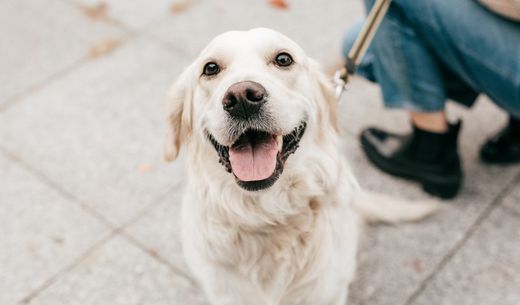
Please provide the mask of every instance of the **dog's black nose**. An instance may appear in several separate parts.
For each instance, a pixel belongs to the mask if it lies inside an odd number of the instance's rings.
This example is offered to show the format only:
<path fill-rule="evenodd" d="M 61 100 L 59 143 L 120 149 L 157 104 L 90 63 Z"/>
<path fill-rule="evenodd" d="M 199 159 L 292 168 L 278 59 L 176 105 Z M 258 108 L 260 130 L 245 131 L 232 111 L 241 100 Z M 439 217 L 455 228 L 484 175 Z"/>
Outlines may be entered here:
<path fill-rule="evenodd" d="M 250 81 L 245 81 L 236 83 L 229 87 L 223 98 L 223 107 L 232 117 L 245 120 L 257 114 L 262 106 L 266 101 L 266 97 L 267 93 L 264 87 L 258 83 Z"/>

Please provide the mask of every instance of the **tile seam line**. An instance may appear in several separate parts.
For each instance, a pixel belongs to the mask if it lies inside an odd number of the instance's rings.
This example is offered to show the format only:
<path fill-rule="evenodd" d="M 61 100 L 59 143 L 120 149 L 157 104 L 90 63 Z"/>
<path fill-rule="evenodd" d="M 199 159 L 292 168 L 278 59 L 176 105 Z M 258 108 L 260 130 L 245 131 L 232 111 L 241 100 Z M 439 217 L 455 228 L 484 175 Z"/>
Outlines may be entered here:
<path fill-rule="evenodd" d="M 162 265 L 168 268 L 169 271 L 180 277 L 181 277 L 194 287 L 198 287 L 195 281 L 185 272 L 179 268 L 172 264 L 166 259 L 159 254 L 155 255 L 150 255 L 150 249 L 126 231 L 125 230 L 121 230 L 117 232 L 121 237 L 125 238 L 128 242 L 137 247 L 142 251 L 148 256 L 158 262 Z"/>
<path fill-rule="evenodd" d="M 85 56 L 77 61 L 67 66 L 62 69 L 51 74 L 44 79 L 26 87 L 24 90 L 9 97 L 7 97 L 3 104 L 0 104 L 0 114 L 7 111 L 7 110 L 23 101 L 27 97 L 36 94 L 42 90 L 47 86 L 64 78 L 73 73 L 83 66 L 100 58 L 89 58 Z M 123 40 L 123 44 L 115 49 L 119 49 L 129 42 L 144 34 L 140 32 L 136 32 L 116 23 L 114 27 L 121 30 L 125 36 Z M 105 56 L 109 56 L 112 54 L 108 54 Z"/>
<path fill-rule="evenodd" d="M 61 196 L 65 199 L 71 201 L 79 206 L 82 210 L 102 223 L 104 226 L 112 231 L 116 230 L 117 228 L 114 224 L 82 201 L 73 194 L 68 191 L 64 189 L 57 183 L 39 170 L 34 168 L 26 163 L 23 159 L 16 157 L 15 154 L 6 149 L 0 145 L 0 151 L 7 159 L 16 164 L 22 168 L 35 178 L 46 186 L 55 191 Z"/>
<path fill-rule="evenodd" d="M 469 227 L 464 234 L 464 236 L 458 241 L 455 244 L 435 267 L 431 273 L 423 280 L 419 286 L 407 299 L 402 305 L 412 305 L 417 299 L 433 281 L 437 276 L 450 263 L 452 259 L 474 234 L 479 229 L 481 224 L 490 216 L 490 214 L 504 202 L 505 198 L 512 193 L 515 188 L 520 182 L 520 171 L 517 171 L 513 179 L 503 188 L 501 193 L 496 196 L 492 201 Z"/>
<path fill-rule="evenodd" d="M 179 185 L 174 185 L 169 188 L 163 193 L 159 194 L 157 197 L 152 200 L 150 204 L 147 205 L 138 211 L 135 216 L 130 218 L 115 229 L 119 231 L 125 231 L 129 227 L 137 223 L 141 219 L 151 214 L 155 208 L 163 204 L 166 204 L 165 201 L 168 197 L 175 189 L 179 187 Z"/>
<path fill-rule="evenodd" d="M 134 216 L 118 225 L 109 220 L 90 206 L 73 194 L 65 189 L 59 184 L 39 170 L 34 168 L 28 164 L 0 145 L 0 153 L 13 163 L 17 164 L 40 182 L 56 192 L 65 199 L 69 200 L 78 206 L 89 215 L 99 221 L 112 232 L 118 232 L 125 229 L 143 217 L 156 206 L 163 202 L 170 192 L 178 186 L 173 186 L 163 193 L 160 194 L 141 209 L 136 212 Z"/>
<path fill-rule="evenodd" d="M 44 291 L 58 281 L 64 275 L 71 271 L 83 261 L 87 258 L 93 253 L 118 235 L 118 232 L 110 231 L 106 236 L 100 239 L 94 243 L 69 264 L 62 268 L 52 275 L 47 279 L 40 285 L 31 291 L 28 295 L 17 302 L 16 304 L 23 305 L 29 304 L 33 300 L 37 297 Z"/>
<path fill-rule="evenodd" d="M 9 96 L 1 106 L 0 104 L 0 113 L 7 111 L 9 109 L 23 100 L 27 97 L 37 93 L 49 84 L 61 79 L 76 70 L 88 61 L 86 58 L 83 58 L 67 66 L 60 70 L 55 72 L 48 76 L 44 79 L 26 87 L 24 90 L 10 97 Z"/>
<path fill-rule="evenodd" d="M 0 114 L 7 112 L 11 108 L 20 103 L 26 98 L 38 93 L 47 86 L 64 78 L 78 70 L 83 66 L 98 59 L 99 58 L 91 58 L 83 57 L 77 61 L 50 75 L 44 79 L 31 85 L 27 86 L 24 90 L 9 97 L 0 105 Z M 192 56 L 193 54 L 186 50 L 178 47 L 162 40 L 149 33 L 137 31 L 139 32 L 125 32 L 124 44 L 141 37 L 169 52 L 172 51 L 180 55 L 187 56 Z M 119 46 L 124 48 L 124 45 Z M 110 57 L 110 54 L 106 55 Z"/>

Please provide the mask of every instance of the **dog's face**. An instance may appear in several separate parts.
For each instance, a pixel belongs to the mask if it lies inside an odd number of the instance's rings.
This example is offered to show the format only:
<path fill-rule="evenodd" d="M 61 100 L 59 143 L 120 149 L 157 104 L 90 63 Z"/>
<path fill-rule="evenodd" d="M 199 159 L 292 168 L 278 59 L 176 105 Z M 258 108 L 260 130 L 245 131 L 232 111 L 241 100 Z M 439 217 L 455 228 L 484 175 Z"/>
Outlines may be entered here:
<path fill-rule="evenodd" d="M 173 86 L 169 114 L 169 128 L 166 141 L 165 158 L 172 161 L 177 156 L 181 143 L 193 141 L 203 142 L 199 149 L 211 149 L 223 167 L 240 187 L 251 192 L 271 187 L 279 178 L 290 155 L 296 153 L 301 140 L 312 128 L 336 127 L 333 117 L 334 110 L 329 103 L 332 95 L 329 86 L 313 61 L 307 58 L 302 49 L 292 41 L 278 32 L 261 28 L 243 32 L 235 31 L 225 33 L 217 37 L 205 48 L 197 59 L 181 76 Z"/>

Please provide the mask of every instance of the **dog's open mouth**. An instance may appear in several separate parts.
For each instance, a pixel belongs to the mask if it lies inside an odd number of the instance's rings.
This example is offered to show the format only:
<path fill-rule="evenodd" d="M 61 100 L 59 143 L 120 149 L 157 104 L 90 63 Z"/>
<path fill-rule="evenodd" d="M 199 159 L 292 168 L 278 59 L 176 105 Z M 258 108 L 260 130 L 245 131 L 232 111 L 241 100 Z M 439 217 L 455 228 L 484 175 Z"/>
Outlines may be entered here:
<path fill-rule="evenodd" d="M 295 128 L 292 132 L 286 135 L 278 135 L 258 130 L 248 129 L 229 147 L 219 144 L 212 135 L 208 133 L 208 138 L 215 148 L 220 158 L 219 162 L 226 168 L 226 170 L 234 175 L 238 184 L 243 188 L 250 191 L 254 191 L 264 189 L 273 185 L 283 171 L 284 165 L 288 157 L 297 150 L 300 141 L 306 129 L 306 123 L 302 122 L 299 126 Z"/>

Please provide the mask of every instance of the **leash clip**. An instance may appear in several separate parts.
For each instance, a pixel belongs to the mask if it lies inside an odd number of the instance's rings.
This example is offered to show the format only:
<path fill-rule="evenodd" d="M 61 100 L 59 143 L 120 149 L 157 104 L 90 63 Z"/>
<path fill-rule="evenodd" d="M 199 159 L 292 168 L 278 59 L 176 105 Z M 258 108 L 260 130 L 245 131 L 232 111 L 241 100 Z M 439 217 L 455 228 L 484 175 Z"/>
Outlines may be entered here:
<path fill-rule="evenodd" d="M 347 83 L 348 77 L 348 73 L 345 67 L 343 67 L 335 72 L 333 79 L 333 81 L 335 89 L 335 95 L 337 100 L 339 101 L 341 96 L 344 91 L 348 89 Z"/>

